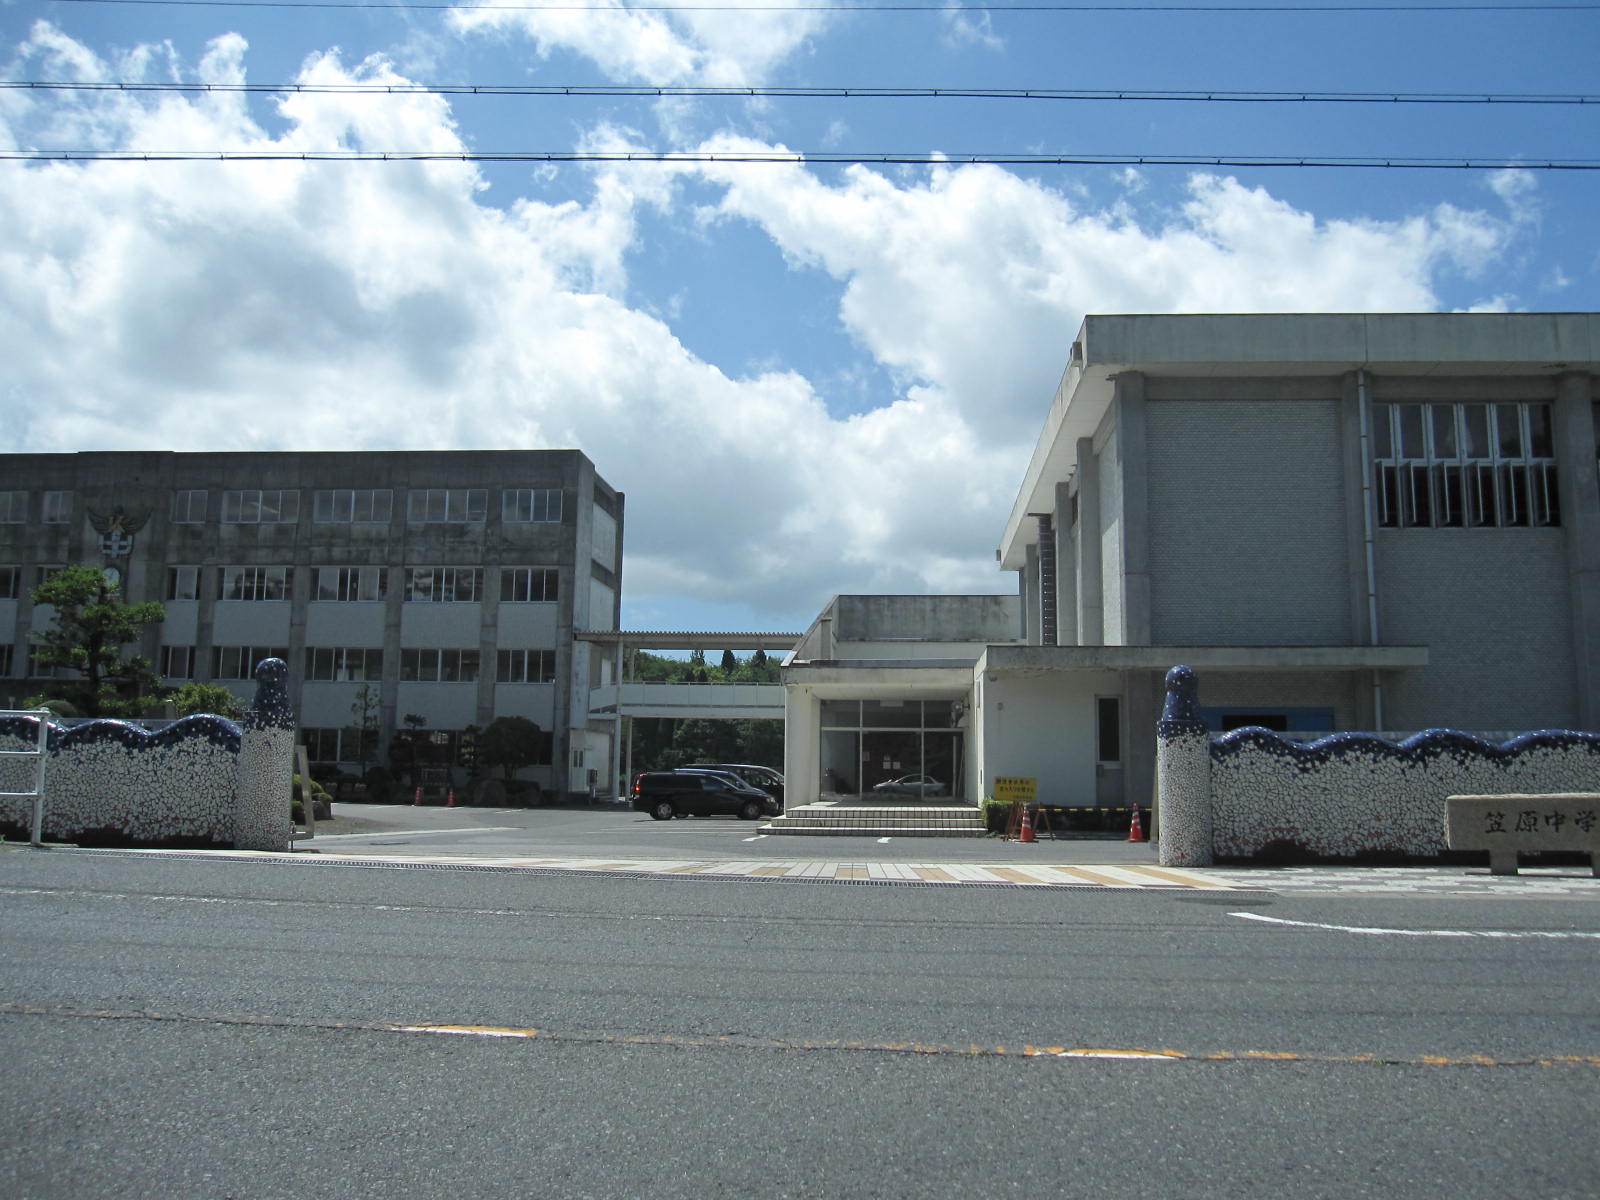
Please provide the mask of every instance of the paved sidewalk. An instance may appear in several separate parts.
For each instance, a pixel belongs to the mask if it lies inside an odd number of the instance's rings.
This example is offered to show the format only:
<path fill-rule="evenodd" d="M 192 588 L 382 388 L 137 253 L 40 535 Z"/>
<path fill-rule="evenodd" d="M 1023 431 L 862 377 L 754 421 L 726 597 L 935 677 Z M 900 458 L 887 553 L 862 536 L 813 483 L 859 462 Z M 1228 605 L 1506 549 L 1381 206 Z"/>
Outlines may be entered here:
<path fill-rule="evenodd" d="M 1048 887 L 1167 889 L 1226 889 L 1247 887 L 1213 872 L 1151 866 L 1098 864 L 1093 866 L 1036 864 L 906 863 L 842 857 L 836 860 L 766 859 L 714 861 L 615 857 L 488 857 L 364 855 L 348 852 L 318 853 L 319 861 L 425 865 L 466 865 L 570 872 L 782 879 L 790 880 L 944 884 L 1021 885 Z"/>

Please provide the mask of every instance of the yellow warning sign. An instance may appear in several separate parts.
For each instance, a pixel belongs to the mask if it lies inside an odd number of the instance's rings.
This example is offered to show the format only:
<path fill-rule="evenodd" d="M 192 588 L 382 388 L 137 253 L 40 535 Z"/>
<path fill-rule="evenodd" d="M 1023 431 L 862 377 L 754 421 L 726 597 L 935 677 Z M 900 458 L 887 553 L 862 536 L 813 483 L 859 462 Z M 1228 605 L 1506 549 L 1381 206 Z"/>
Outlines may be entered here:
<path fill-rule="evenodd" d="M 997 801 L 1032 803 L 1036 798 L 1036 779 L 1032 777 L 996 777 L 994 781 L 994 797 Z"/>

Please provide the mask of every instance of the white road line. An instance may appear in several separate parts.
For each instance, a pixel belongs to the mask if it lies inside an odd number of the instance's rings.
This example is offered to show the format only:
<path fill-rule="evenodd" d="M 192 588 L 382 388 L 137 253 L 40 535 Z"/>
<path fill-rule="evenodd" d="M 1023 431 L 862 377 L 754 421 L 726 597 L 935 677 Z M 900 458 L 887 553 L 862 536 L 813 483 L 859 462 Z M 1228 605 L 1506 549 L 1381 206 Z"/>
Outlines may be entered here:
<path fill-rule="evenodd" d="M 1376 936 L 1501 939 L 1539 939 L 1552 940 L 1575 939 L 1600 939 L 1600 932 L 1584 931 L 1561 931 L 1449 930 L 1416 930 L 1374 927 L 1361 927 L 1289 920 L 1246 912 L 1234 912 L 1229 915 L 1237 918 L 1284 926 Z"/>
<path fill-rule="evenodd" d="M 320 834 L 314 840 L 318 843 L 347 840 L 380 838 L 396 840 L 430 836 L 460 836 L 468 834 L 503 832 L 523 832 L 517 827 L 466 827 L 457 829 L 442 829 L 432 830 L 414 829 L 392 830 L 385 832 L 352 833 L 338 834 Z"/>

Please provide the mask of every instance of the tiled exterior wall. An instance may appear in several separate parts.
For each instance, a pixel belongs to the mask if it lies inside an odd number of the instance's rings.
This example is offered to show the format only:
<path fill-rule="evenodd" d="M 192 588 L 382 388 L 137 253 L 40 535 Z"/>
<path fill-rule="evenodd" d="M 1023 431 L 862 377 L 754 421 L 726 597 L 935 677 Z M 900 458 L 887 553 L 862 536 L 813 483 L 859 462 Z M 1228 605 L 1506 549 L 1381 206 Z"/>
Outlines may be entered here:
<path fill-rule="evenodd" d="M 275 658 L 258 666 L 256 700 L 242 725 L 213 715 L 191 716 L 153 734 L 123 721 L 98 720 L 69 729 L 52 723 L 48 728 L 42 836 L 45 841 L 74 841 L 94 834 L 149 844 L 206 842 L 259 850 L 288 850 L 292 835 L 290 818 L 294 724 L 285 686 L 287 668 Z M 27 751 L 37 747 L 37 717 L 0 717 L 0 750 Z M 0 757 L 0 792 L 23 792 L 33 788 L 37 759 L 30 757 Z M 27 836 L 32 822 L 33 800 L 25 796 L 0 796 L 0 826 Z"/>
<path fill-rule="evenodd" d="M 1262 730 L 1239 730 L 1211 741 L 1213 848 L 1216 857 L 1250 857 L 1274 843 L 1285 842 L 1316 856 L 1349 857 L 1380 852 L 1429 857 L 1443 853 L 1445 798 L 1460 794 L 1538 794 L 1600 791 L 1600 735 L 1567 732 L 1529 733 L 1500 746 L 1454 731 L 1432 730 L 1397 744 L 1364 734 L 1340 734 L 1303 746 Z"/>
<path fill-rule="evenodd" d="M 192 716 L 153 734 L 121 721 L 101 720 L 68 729 L 52 724 L 49 729 L 43 837 L 50 841 L 75 841 L 87 834 L 107 832 L 136 842 L 157 844 L 171 841 L 232 842 L 236 766 L 241 732 L 233 722 L 214 716 Z M 0 718 L 0 750 L 29 751 L 38 743 L 36 718 Z M 0 790 L 14 792 L 32 788 L 36 760 L 30 758 L 0 758 Z M 0 796 L 0 824 L 25 836 L 31 825 L 33 801 L 26 797 Z"/>
<path fill-rule="evenodd" d="M 1285 843 L 1308 855 L 1339 858 L 1386 852 L 1428 858 L 1444 852 L 1444 800 L 1454 794 L 1600 792 L 1600 734 L 1563 731 L 1528 733 L 1499 746 L 1459 732 L 1433 729 L 1397 744 L 1367 734 L 1341 733 L 1304 746 L 1261 729 L 1240 730 L 1211 739 L 1198 720 L 1194 672 L 1181 666 L 1168 673 L 1167 709 L 1158 726 L 1161 862 L 1171 865 L 1205 865 L 1215 857 L 1246 858 Z"/>
<path fill-rule="evenodd" d="M 1345 511 L 1342 457 L 1337 400 L 1187 400 L 1148 402 L 1152 643 L 1170 645 L 1248 645 L 1347 644 L 1351 639 L 1346 533 L 1339 515 Z"/>
<path fill-rule="evenodd" d="M 1465 529 L 1380 530 L 1377 540 L 1381 617 L 1385 642 L 1429 646 L 1429 665 L 1425 671 L 1391 673 L 1384 680 L 1386 725 L 1390 728 L 1536 729 L 1569 727 L 1577 723 L 1578 696 L 1572 661 L 1571 594 L 1562 529 Z"/>

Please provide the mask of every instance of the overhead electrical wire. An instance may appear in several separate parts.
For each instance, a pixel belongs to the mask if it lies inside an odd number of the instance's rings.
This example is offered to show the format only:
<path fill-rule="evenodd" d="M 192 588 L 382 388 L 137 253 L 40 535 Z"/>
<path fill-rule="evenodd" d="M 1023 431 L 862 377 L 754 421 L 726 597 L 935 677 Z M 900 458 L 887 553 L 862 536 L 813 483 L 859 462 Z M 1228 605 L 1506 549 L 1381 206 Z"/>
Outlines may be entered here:
<path fill-rule="evenodd" d="M 940 87 L 857 87 L 576 85 L 392 83 L 282 83 L 0 80 L 0 90 L 118 91 L 140 93 L 205 93 L 538 96 L 649 98 L 685 97 L 738 98 L 916 99 L 966 99 L 1252 103 L 1504 105 L 1600 105 L 1600 94 L 1335 92 L 1282 92 L 1231 90 L 1199 91 L 1172 90 Z"/>
<path fill-rule="evenodd" d="M 617 163 L 819 165 L 899 165 L 952 166 L 982 164 L 1021 166 L 1101 165 L 1266 168 L 1330 168 L 1353 169 L 1600 171 L 1600 159 L 1538 159 L 1467 157 L 1335 157 L 1313 156 L 881 152 L 859 153 L 768 151 L 413 151 L 268 151 L 0 150 L 0 161 L 85 163 L 94 162 L 334 162 Z"/>
<path fill-rule="evenodd" d="M 887 3 L 864 0 L 860 3 L 736 4 L 635 4 L 629 5 L 556 3 L 530 4 L 433 3 L 422 0 L 145 0 L 51 0 L 55 3 L 111 4 L 184 7 L 495 11 L 500 12 L 535 11 L 614 13 L 663 12 L 744 12 L 748 13 L 841 12 L 956 14 L 963 12 L 1006 13 L 1183 12 L 1206 13 L 1438 13 L 1581 12 L 1600 10 L 1598 3 L 1433 3 L 1311 4 L 1284 2 L 1173 4 L 1161 0 L 1088 3 L 966 3 L 955 7 L 939 4 Z"/>

